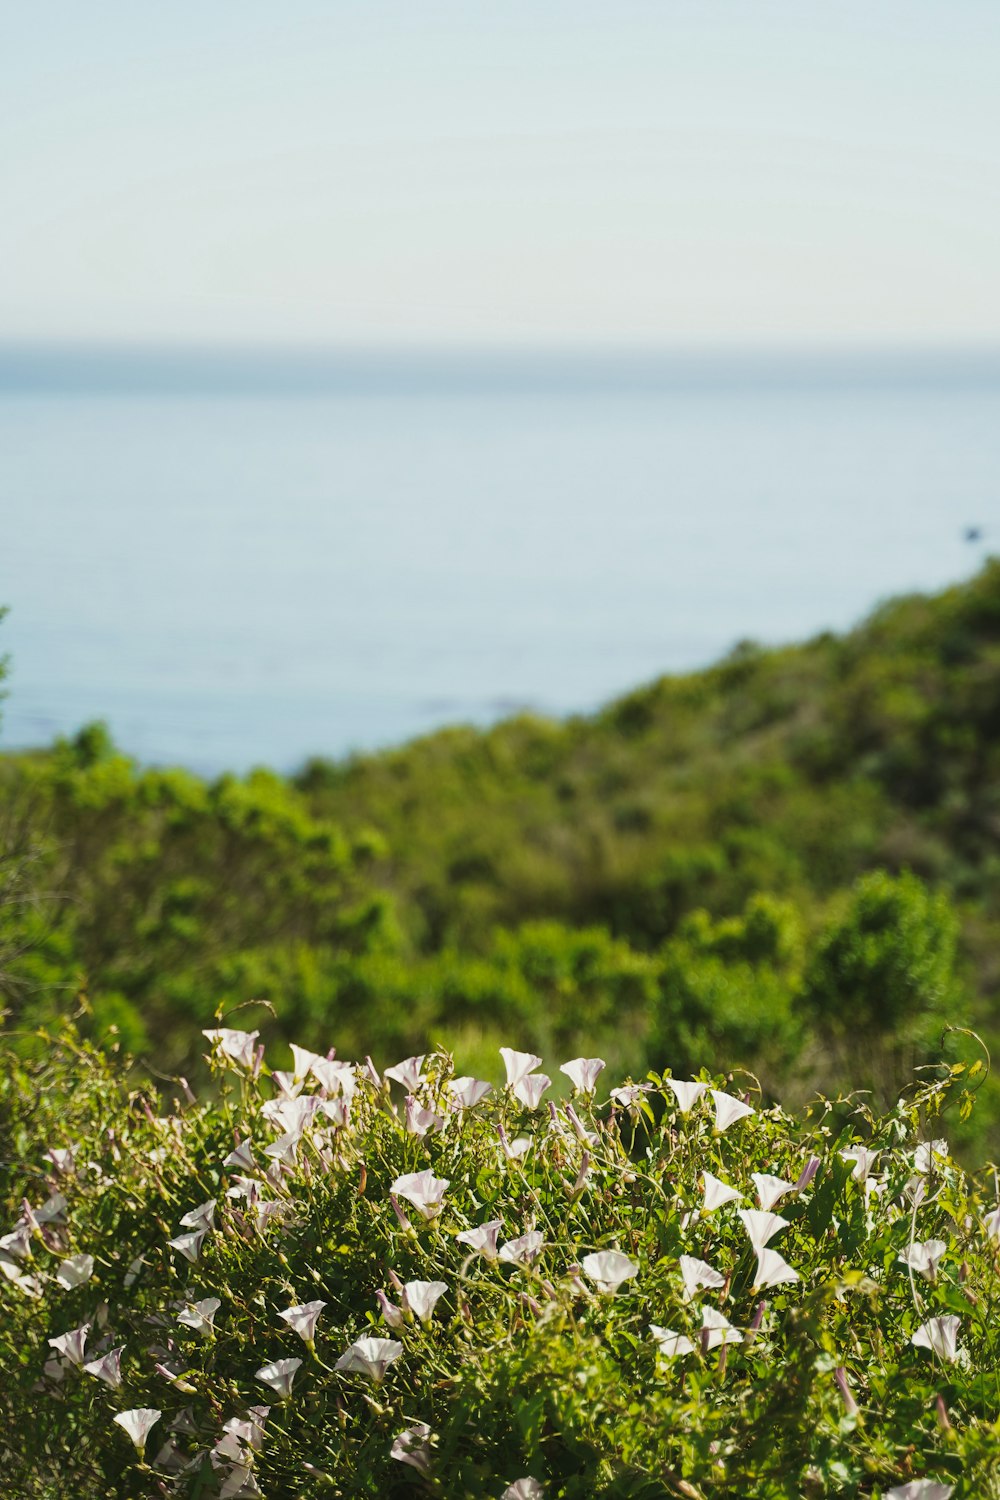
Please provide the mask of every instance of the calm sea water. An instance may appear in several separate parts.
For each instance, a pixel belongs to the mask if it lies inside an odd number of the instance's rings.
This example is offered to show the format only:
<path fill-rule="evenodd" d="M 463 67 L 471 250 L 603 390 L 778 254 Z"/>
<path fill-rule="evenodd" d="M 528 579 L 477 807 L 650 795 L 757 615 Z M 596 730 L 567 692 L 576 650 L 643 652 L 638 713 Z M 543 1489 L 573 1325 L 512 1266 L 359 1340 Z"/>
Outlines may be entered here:
<path fill-rule="evenodd" d="M 42 743 L 102 716 L 121 745 L 146 762 L 179 762 L 208 773 L 266 763 L 289 769 L 308 756 L 381 746 L 453 721 L 489 722 L 521 705 L 552 714 L 588 709 L 656 674 L 707 664 L 745 636 L 776 643 L 851 624 L 879 600 L 898 591 L 936 588 L 970 573 L 1000 538 L 1000 363 L 921 360 L 868 364 L 679 362 L 617 370 L 610 367 L 359 364 L 297 371 L 153 364 L 132 370 L 0 360 L 0 601 L 11 606 L 0 640 L 13 659 L 1 736 L 7 748 Z M 968 525 L 984 529 L 981 545 L 963 540 Z"/>

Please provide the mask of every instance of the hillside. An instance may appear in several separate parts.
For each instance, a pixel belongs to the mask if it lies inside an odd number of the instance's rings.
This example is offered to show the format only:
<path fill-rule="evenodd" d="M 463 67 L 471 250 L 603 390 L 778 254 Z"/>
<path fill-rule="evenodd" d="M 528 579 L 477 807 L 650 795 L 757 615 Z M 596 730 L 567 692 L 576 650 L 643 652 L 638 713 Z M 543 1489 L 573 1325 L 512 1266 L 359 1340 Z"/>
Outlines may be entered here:
<path fill-rule="evenodd" d="M 141 770 L 116 751 L 98 725 L 42 753 L 4 757 L 0 769 L 10 891 L 2 909 L 4 1003 L 21 1029 L 72 1009 L 85 991 L 93 1033 L 116 1026 L 123 1042 L 167 1071 L 197 1067 L 198 1033 L 217 1010 L 260 1000 L 236 1021 L 312 1046 L 400 1054 L 443 1041 L 471 1068 L 487 1067 L 499 1041 L 546 1050 L 602 1051 L 617 1070 L 746 1066 L 786 1096 L 851 1080 L 890 1095 L 914 1064 L 937 1055 L 944 1024 L 973 1025 L 990 1040 L 1000 972 L 1000 562 L 991 562 L 974 580 L 932 598 L 906 597 L 883 606 L 853 632 L 769 651 L 745 642 L 709 671 L 657 680 L 593 715 L 556 723 L 523 716 L 485 732 L 456 727 L 383 754 L 309 764 L 290 782 L 265 771 L 208 784 L 182 771 Z"/>

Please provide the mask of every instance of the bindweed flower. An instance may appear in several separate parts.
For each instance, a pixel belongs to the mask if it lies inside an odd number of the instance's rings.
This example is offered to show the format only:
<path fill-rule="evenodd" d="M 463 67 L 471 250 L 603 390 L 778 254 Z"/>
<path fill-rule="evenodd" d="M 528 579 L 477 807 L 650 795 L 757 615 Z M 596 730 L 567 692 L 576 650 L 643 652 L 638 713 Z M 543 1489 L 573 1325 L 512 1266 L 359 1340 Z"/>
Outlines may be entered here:
<path fill-rule="evenodd" d="M 390 1301 L 385 1291 L 381 1289 L 375 1292 L 383 1319 L 390 1328 L 397 1329 L 403 1327 L 405 1320 L 402 1311 Z"/>
<path fill-rule="evenodd" d="M 893 1488 L 885 1492 L 885 1500 L 950 1500 L 955 1486 L 927 1478 L 921 1478 Z"/>
<path fill-rule="evenodd" d="M 284 1133 L 275 1141 L 266 1147 L 264 1154 L 275 1162 L 288 1167 L 292 1167 L 296 1164 L 299 1144 L 302 1138 L 302 1132 L 301 1128 Z"/>
<path fill-rule="evenodd" d="M 500 1500 L 543 1500 L 545 1492 L 544 1487 L 539 1481 L 530 1476 L 526 1476 L 516 1481 L 506 1488 Z"/>
<path fill-rule="evenodd" d="M 684 1285 L 684 1300 L 690 1300 L 698 1289 L 707 1287 L 716 1289 L 725 1286 L 725 1278 L 705 1261 L 682 1254 L 679 1258 L 679 1265 Z"/>
<path fill-rule="evenodd" d="M 240 1030 L 225 1028 L 205 1030 L 201 1033 L 217 1047 L 223 1055 L 249 1071 L 253 1071 L 256 1060 L 255 1044 L 260 1031 L 247 1032 Z"/>
<path fill-rule="evenodd" d="M 801 1193 L 814 1179 L 821 1163 L 820 1157 L 814 1154 L 809 1157 L 792 1189 L 795 1194 Z"/>
<path fill-rule="evenodd" d="M 285 1358 L 263 1366 L 255 1372 L 255 1379 L 271 1387 L 282 1400 L 289 1398 L 296 1374 L 303 1361 L 297 1358 Z"/>
<path fill-rule="evenodd" d="M 760 1252 L 777 1233 L 788 1225 L 788 1221 L 779 1215 L 763 1210 L 739 1210 L 739 1215 L 755 1252 Z"/>
<path fill-rule="evenodd" d="M 223 1166 L 229 1168 L 237 1168 L 242 1172 L 254 1171 L 256 1165 L 252 1153 L 250 1140 L 246 1140 L 239 1143 L 235 1149 L 224 1159 Z"/>
<path fill-rule="evenodd" d="M 202 1246 L 207 1235 L 207 1230 L 198 1230 L 175 1238 L 168 1241 L 168 1245 L 176 1250 L 188 1260 L 193 1263 L 198 1261 Z"/>
<path fill-rule="evenodd" d="M 898 1260 L 930 1282 L 935 1279 L 939 1263 L 947 1249 L 946 1242 L 935 1239 L 924 1242 L 914 1242 L 898 1254 Z"/>
<path fill-rule="evenodd" d="M 751 1178 L 755 1185 L 757 1191 L 761 1209 L 765 1211 L 770 1211 L 780 1199 L 788 1193 L 793 1191 L 795 1185 L 788 1181 L 769 1174 L 752 1173 Z"/>
<path fill-rule="evenodd" d="M 217 1200 L 212 1198 L 186 1214 L 179 1220 L 181 1226 L 193 1229 L 203 1229 L 208 1230 L 213 1227 L 215 1209 Z"/>
<path fill-rule="evenodd" d="M 421 1138 L 429 1132 L 437 1133 L 444 1129 L 446 1119 L 433 1111 L 423 1107 L 413 1095 L 408 1095 L 405 1102 L 405 1127 L 407 1132 Z"/>
<path fill-rule="evenodd" d="M 261 1450 L 265 1436 L 264 1427 L 271 1407 L 263 1406 L 249 1407 L 246 1419 L 232 1418 L 225 1422 L 223 1428 L 224 1432 L 244 1447 L 254 1450 Z"/>
<path fill-rule="evenodd" d="M 303 1090 L 303 1081 L 295 1078 L 293 1074 L 284 1071 L 274 1070 L 271 1075 L 272 1081 L 279 1091 L 282 1097 L 290 1099 L 296 1098 Z"/>
<path fill-rule="evenodd" d="M 492 1220 L 483 1225 L 461 1232 L 456 1237 L 457 1241 L 468 1246 L 474 1251 L 482 1255 L 487 1261 L 492 1262 L 498 1260 L 498 1235 L 503 1226 L 501 1220 Z"/>
<path fill-rule="evenodd" d="M 728 1202 L 742 1200 L 743 1195 L 734 1188 L 706 1170 L 703 1174 L 704 1192 L 703 1211 L 707 1213 L 713 1212 Z"/>
<path fill-rule="evenodd" d="M 94 1259 L 91 1255 L 83 1254 L 77 1254 L 61 1261 L 56 1273 L 56 1279 L 64 1288 L 69 1290 L 74 1289 L 86 1283 L 92 1277 L 94 1266 Z"/>
<path fill-rule="evenodd" d="M 65 1357 L 71 1363 L 77 1366 L 82 1366 L 84 1361 L 85 1345 L 92 1324 L 88 1322 L 63 1335 L 47 1340 L 47 1344 Z"/>
<path fill-rule="evenodd" d="M 589 1254 L 582 1259 L 581 1264 L 582 1270 L 595 1284 L 600 1292 L 605 1295 L 614 1295 L 620 1285 L 638 1274 L 639 1264 L 620 1252 L 611 1250 Z"/>
<path fill-rule="evenodd" d="M 67 1221 L 68 1201 L 62 1193 L 55 1193 L 48 1198 L 42 1206 L 34 1210 L 25 1202 L 23 1206 L 24 1217 L 32 1227 L 37 1228 L 42 1225 L 64 1225 Z"/>
<path fill-rule="evenodd" d="M 912 1336 L 911 1343 L 918 1347 L 925 1347 L 947 1362 L 955 1362 L 959 1356 L 957 1341 L 961 1319 L 957 1314 L 928 1319 Z"/>
<path fill-rule="evenodd" d="M 103 1381 L 113 1389 L 121 1388 L 122 1382 L 120 1366 L 124 1346 L 120 1346 L 101 1357 L 81 1366 L 85 1372 Z"/>
<path fill-rule="evenodd" d="M 375 1337 L 367 1337 L 354 1342 L 337 1360 L 335 1368 L 343 1373 L 362 1373 L 377 1384 L 384 1379 L 389 1365 L 403 1352 L 403 1346 L 399 1342 Z"/>
<path fill-rule="evenodd" d="M 237 1462 L 233 1464 L 219 1491 L 219 1500 L 252 1500 L 256 1497 L 261 1496 L 262 1492 L 250 1464 Z"/>
<path fill-rule="evenodd" d="M 533 1110 L 538 1108 L 543 1094 L 552 1085 L 549 1076 L 533 1073 L 520 1079 L 512 1088 L 513 1093 L 526 1108 Z"/>
<path fill-rule="evenodd" d="M 710 1350 L 721 1345 L 728 1345 L 742 1342 L 742 1334 L 732 1326 L 722 1313 L 711 1307 L 703 1307 L 702 1312 L 702 1327 L 701 1340 L 703 1349 Z"/>
<path fill-rule="evenodd" d="M 541 1066 L 542 1061 L 541 1057 L 513 1050 L 502 1046 L 499 1050 L 505 1065 L 507 1087 L 514 1089 L 518 1083 L 537 1068 Z"/>
<path fill-rule="evenodd" d="M 327 1305 L 325 1301 L 317 1300 L 309 1303 L 291 1307 L 278 1314 L 297 1333 L 311 1349 L 314 1344 L 315 1329 L 319 1315 Z"/>
<path fill-rule="evenodd" d="M 989 1239 L 996 1240 L 1000 1239 L 1000 1205 L 998 1208 L 984 1220 L 984 1229 Z"/>
<path fill-rule="evenodd" d="M 864 1145 L 841 1150 L 839 1154 L 841 1159 L 852 1164 L 852 1171 L 851 1175 L 854 1180 L 864 1182 L 872 1173 L 880 1155 L 880 1151 L 874 1151 Z"/>
<path fill-rule="evenodd" d="M 407 1174 L 396 1179 L 391 1186 L 390 1193 L 404 1198 L 428 1221 L 434 1219 L 440 1214 L 443 1204 L 444 1194 L 450 1183 L 448 1179 L 438 1179 L 429 1168 L 419 1173 Z"/>
<path fill-rule="evenodd" d="M 296 1082 L 304 1082 L 317 1063 L 322 1063 L 327 1060 L 321 1055 L 292 1043 L 290 1047 L 293 1057 L 293 1077 Z"/>
<path fill-rule="evenodd" d="M 570 1079 L 576 1091 L 589 1096 L 594 1093 L 598 1076 L 607 1066 L 602 1058 L 587 1058 L 579 1057 L 560 1065 L 560 1071 Z"/>
<path fill-rule="evenodd" d="M 665 1078 L 664 1083 L 671 1090 L 675 1097 L 677 1107 L 682 1114 L 688 1114 L 708 1089 L 708 1084 L 703 1082 L 677 1080 L 672 1078 Z"/>
<path fill-rule="evenodd" d="M 214 1317 L 221 1305 L 220 1299 L 212 1297 L 204 1299 L 186 1306 L 178 1315 L 178 1322 L 204 1335 L 209 1334 L 214 1328 Z"/>
<path fill-rule="evenodd" d="M 355 1065 L 344 1061 L 316 1057 L 312 1064 L 312 1074 L 324 1092 L 331 1095 L 341 1096 L 348 1105 L 356 1090 L 357 1083 Z M 376 1087 L 380 1087 L 381 1081 L 376 1073 L 374 1082 Z"/>
<path fill-rule="evenodd" d="M 424 1055 L 411 1057 L 396 1065 L 385 1070 L 384 1077 L 398 1082 L 410 1093 L 415 1092 L 423 1079 L 422 1067 L 425 1060 Z"/>
<path fill-rule="evenodd" d="M 449 1081 L 448 1086 L 454 1108 L 466 1109 L 473 1107 L 493 1091 L 490 1083 L 466 1075 Z"/>
<path fill-rule="evenodd" d="M 432 1434 L 431 1428 L 425 1423 L 415 1422 L 398 1434 L 391 1445 L 390 1456 L 398 1461 L 408 1464 L 422 1474 L 426 1474 L 430 1471 L 432 1455 L 430 1441 Z"/>
<path fill-rule="evenodd" d="M 915 1150 L 913 1160 L 913 1169 L 918 1174 L 927 1174 L 934 1170 L 939 1170 L 947 1165 L 949 1149 L 947 1140 L 939 1138 L 920 1143 Z"/>
<path fill-rule="evenodd" d="M 760 1248 L 757 1252 L 757 1268 L 753 1289 L 762 1289 L 801 1280 L 799 1273 L 790 1266 L 779 1253 L 769 1248 Z"/>
<path fill-rule="evenodd" d="M 432 1317 L 434 1309 L 439 1299 L 448 1289 L 447 1284 L 440 1281 L 431 1282 L 416 1280 L 405 1283 L 403 1290 L 403 1305 L 416 1316 L 421 1323 L 428 1324 Z"/>
<path fill-rule="evenodd" d="M 626 1085 L 610 1090 L 610 1099 L 622 1108 L 627 1110 L 634 1118 L 638 1116 L 640 1102 L 645 1094 L 652 1091 L 653 1086 L 648 1083 Z"/>
<path fill-rule="evenodd" d="M 740 1120 L 756 1113 L 751 1106 L 728 1094 L 717 1090 L 711 1090 L 711 1094 L 715 1107 L 715 1130 L 720 1134 L 724 1132 L 732 1125 Z"/>
<path fill-rule="evenodd" d="M 31 1229 L 27 1222 L 21 1220 L 13 1231 L 0 1237 L 0 1251 L 11 1257 L 18 1259 L 25 1259 L 30 1254 Z"/>
<path fill-rule="evenodd" d="M 163 1415 L 159 1409 L 139 1408 L 117 1413 L 112 1420 L 122 1427 L 129 1437 L 141 1457 L 144 1452 L 145 1446 L 150 1430 Z"/>
<path fill-rule="evenodd" d="M 693 1352 L 695 1347 L 691 1340 L 684 1334 L 651 1323 L 650 1331 L 657 1344 L 658 1352 L 668 1358 L 675 1358 Z"/>
<path fill-rule="evenodd" d="M 528 1266 L 539 1255 L 543 1244 L 543 1236 L 540 1231 L 532 1230 L 502 1246 L 498 1253 L 498 1258 L 501 1262 Z"/>

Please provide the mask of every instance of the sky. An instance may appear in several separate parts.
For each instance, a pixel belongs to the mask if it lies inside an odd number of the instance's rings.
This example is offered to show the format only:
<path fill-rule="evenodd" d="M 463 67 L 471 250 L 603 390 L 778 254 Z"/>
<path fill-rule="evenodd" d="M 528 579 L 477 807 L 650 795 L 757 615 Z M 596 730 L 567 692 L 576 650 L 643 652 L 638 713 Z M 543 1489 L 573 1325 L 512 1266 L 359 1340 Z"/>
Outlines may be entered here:
<path fill-rule="evenodd" d="M 900 347 L 1000 343 L 1000 8 L 990 0 L 836 0 L 603 0 L 211 0 L 0 1 L 0 342 L 46 341 L 372 347 Z"/>

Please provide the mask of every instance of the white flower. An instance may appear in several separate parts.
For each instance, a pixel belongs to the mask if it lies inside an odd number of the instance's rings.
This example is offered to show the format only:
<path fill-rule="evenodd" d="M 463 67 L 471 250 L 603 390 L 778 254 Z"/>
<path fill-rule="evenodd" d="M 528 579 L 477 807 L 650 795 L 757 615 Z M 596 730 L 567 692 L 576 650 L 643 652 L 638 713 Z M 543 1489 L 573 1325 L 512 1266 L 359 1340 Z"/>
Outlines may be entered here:
<path fill-rule="evenodd" d="M 792 1268 L 779 1253 L 769 1248 L 762 1248 L 757 1251 L 758 1261 L 754 1287 L 760 1289 L 801 1280 L 799 1273 Z"/>
<path fill-rule="evenodd" d="M 223 1167 L 238 1168 L 244 1172 L 255 1171 L 255 1163 L 252 1153 L 250 1140 L 244 1140 L 223 1161 Z"/>
<path fill-rule="evenodd" d="M 720 1288 L 725 1285 L 725 1278 L 706 1262 L 683 1254 L 678 1258 L 685 1291 L 685 1300 L 690 1300 L 698 1289 L 703 1287 Z"/>
<path fill-rule="evenodd" d="M 742 1342 L 742 1334 L 732 1326 L 722 1313 L 711 1307 L 703 1307 L 702 1312 L 702 1338 L 704 1349 L 709 1350 L 718 1346 Z"/>
<path fill-rule="evenodd" d="M 26 1258 L 30 1251 L 31 1230 L 29 1224 L 23 1220 L 18 1223 L 13 1231 L 0 1237 L 0 1251 L 13 1258 L 22 1259 Z"/>
<path fill-rule="evenodd" d="M 871 1175 L 879 1157 L 880 1151 L 874 1151 L 864 1145 L 841 1150 L 839 1154 L 842 1160 L 854 1164 L 851 1175 L 854 1180 L 863 1182 Z"/>
<path fill-rule="evenodd" d="M 79 1366 L 83 1365 L 86 1339 L 92 1325 L 88 1322 L 63 1335 L 47 1340 L 48 1344 L 73 1364 Z"/>
<path fill-rule="evenodd" d="M 543 1236 L 540 1231 L 532 1230 L 505 1244 L 499 1250 L 498 1259 L 503 1262 L 528 1266 L 540 1253 L 543 1242 Z"/>
<path fill-rule="evenodd" d="M 503 1493 L 500 1500 L 541 1500 L 545 1493 L 543 1485 L 531 1476 L 527 1476 L 514 1482 Z"/>
<path fill-rule="evenodd" d="M 211 1199 L 184 1215 L 179 1221 L 181 1226 L 193 1229 L 212 1229 L 217 1199 Z"/>
<path fill-rule="evenodd" d="M 610 1091 L 610 1098 L 634 1116 L 638 1115 L 638 1105 L 643 1095 L 651 1091 L 653 1086 L 648 1083 L 621 1086 Z"/>
<path fill-rule="evenodd" d="M 93 1274 L 94 1258 L 90 1255 L 78 1254 L 62 1260 L 56 1272 L 56 1278 L 65 1289 L 75 1289 L 88 1281 Z"/>
<path fill-rule="evenodd" d="M 437 1301 L 448 1289 L 447 1284 L 440 1281 L 431 1282 L 418 1280 L 405 1283 L 403 1290 L 403 1304 L 425 1325 L 430 1322 Z"/>
<path fill-rule="evenodd" d="M 312 1051 L 301 1047 L 293 1043 L 290 1047 L 293 1057 L 293 1076 L 296 1082 L 304 1082 L 318 1061 L 323 1063 L 326 1059 Z"/>
<path fill-rule="evenodd" d="M 298 1146 L 302 1138 L 302 1129 L 286 1132 L 265 1148 L 264 1154 L 276 1162 L 290 1167 L 296 1165 Z"/>
<path fill-rule="evenodd" d="M 597 1078 L 607 1065 L 603 1059 L 579 1057 L 560 1065 L 560 1069 L 572 1082 L 576 1091 L 585 1094 L 591 1094 L 595 1091 Z"/>
<path fill-rule="evenodd" d="M 582 1259 L 581 1264 L 583 1271 L 595 1284 L 600 1292 L 612 1296 L 624 1281 L 634 1278 L 639 1270 L 639 1264 L 620 1252 L 612 1250 L 589 1254 Z"/>
<path fill-rule="evenodd" d="M 949 1148 L 947 1140 L 938 1138 L 930 1141 L 920 1143 L 915 1149 L 913 1161 L 914 1171 L 919 1174 L 928 1174 L 934 1169 L 939 1170 L 947 1164 Z"/>
<path fill-rule="evenodd" d="M 36 1210 L 30 1211 L 36 1225 L 49 1224 L 66 1224 L 68 1204 L 66 1197 L 61 1193 L 55 1193 L 47 1199 L 43 1205 Z"/>
<path fill-rule="evenodd" d="M 711 1090 L 711 1096 L 714 1102 L 716 1115 L 715 1124 L 716 1131 L 722 1133 L 739 1120 L 755 1113 L 752 1107 L 740 1100 L 718 1090 Z"/>
<path fill-rule="evenodd" d="M 761 1209 L 765 1211 L 771 1210 L 781 1198 L 794 1189 L 794 1184 L 785 1180 L 769 1174 L 752 1173 L 751 1177 L 757 1191 Z"/>
<path fill-rule="evenodd" d="M 543 1063 L 541 1057 L 513 1050 L 502 1046 L 499 1050 L 505 1065 L 507 1086 L 513 1088 L 524 1078 Z"/>
<path fill-rule="evenodd" d="M 155 1409 L 141 1408 L 126 1411 L 116 1414 L 113 1419 L 126 1432 L 141 1456 L 144 1451 L 145 1445 L 150 1430 L 161 1417 L 162 1411 Z"/>
<path fill-rule="evenodd" d="M 659 1326 L 651 1324 L 650 1331 L 657 1343 L 658 1352 L 668 1358 L 672 1358 L 693 1352 L 694 1346 L 691 1340 L 685 1335 Z"/>
<path fill-rule="evenodd" d="M 221 1304 L 220 1299 L 212 1297 L 204 1299 L 186 1306 L 178 1315 L 178 1321 L 182 1324 L 191 1328 L 195 1331 L 204 1334 L 210 1333 L 214 1325 L 214 1317 Z"/>
<path fill-rule="evenodd" d="M 423 1078 L 422 1067 L 425 1059 L 424 1055 L 411 1057 L 396 1065 L 385 1070 L 385 1077 L 397 1081 L 410 1093 L 415 1092 Z"/>
<path fill-rule="evenodd" d="M 120 1388 L 122 1384 L 120 1369 L 121 1356 L 125 1346 L 120 1346 L 100 1358 L 85 1364 L 82 1367 L 85 1372 L 102 1380 L 114 1389 Z"/>
<path fill-rule="evenodd" d="M 939 1262 L 947 1250 L 946 1243 L 935 1238 L 924 1242 L 915 1242 L 909 1245 L 906 1250 L 899 1253 L 898 1259 L 929 1281 L 934 1280 Z"/>
<path fill-rule="evenodd" d="M 255 1372 L 255 1379 L 273 1388 L 281 1399 L 287 1399 L 290 1394 L 295 1376 L 303 1361 L 297 1358 L 285 1358 L 263 1366 Z"/>
<path fill-rule="evenodd" d="M 394 1181 L 390 1190 L 392 1194 L 404 1198 L 421 1213 L 425 1220 L 431 1220 L 439 1215 L 443 1204 L 444 1194 L 451 1182 L 447 1179 L 438 1179 L 428 1168 L 419 1173 L 403 1175 Z"/>
<path fill-rule="evenodd" d="M 176 1250 L 192 1263 L 198 1260 L 202 1245 L 208 1233 L 204 1230 L 198 1230 L 175 1238 L 168 1241 L 168 1245 Z"/>
<path fill-rule="evenodd" d="M 754 1250 L 759 1253 L 777 1233 L 788 1225 L 788 1221 L 779 1215 L 765 1210 L 738 1210 L 739 1214 Z"/>
<path fill-rule="evenodd" d="M 399 1342 L 375 1337 L 367 1337 L 356 1341 L 337 1360 L 335 1369 L 347 1373 L 361 1373 L 377 1383 L 382 1381 L 390 1364 L 403 1352 L 403 1346 Z"/>
<path fill-rule="evenodd" d="M 991 1239 L 1000 1239 L 1000 1206 L 991 1214 L 984 1220 L 984 1227 L 988 1237 Z"/>
<path fill-rule="evenodd" d="M 954 1491 L 954 1486 L 926 1478 L 921 1478 L 909 1482 L 901 1486 L 897 1486 L 885 1492 L 885 1500 L 949 1500 Z"/>
<path fill-rule="evenodd" d="M 708 1088 L 708 1084 L 703 1082 L 677 1080 L 672 1078 L 664 1078 L 664 1082 L 674 1094 L 678 1108 L 682 1114 L 688 1113 L 697 1103 Z"/>
<path fill-rule="evenodd" d="M 272 1082 L 276 1085 L 282 1096 L 289 1099 L 296 1098 L 303 1090 L 303 1081 L 295 1078 L 293 1074 L 286 1071 L 274 1070 L 271 1075 Z"/>
<path fill-rule="evenodd" d="M 422 1106 L 414 1095 L 408 1095 L 405 1104 L 405 1127 L 407 1132 L 421 1138 L 429 1132 L 439 1132 L 444 1129 L 445 1121 L 444 1117 Z"/>
<path fill-rule="evenodd" d="M 390 1450 L 390 1456 L 398 1461 L 411 1465 L 424 1475 L 429 1472 L 431 1463 L 431 1452 L 430 1439 L 432 1435 L 431 1429 L 426 1423 L 416 1422 L 398 1434 L 394 1440 Z"/>
<path fill-rule="evenodd" d="M 229 1474 L 219 1490 L 219 1500 L 250 1500 L 263 1494 L 250 1465 L 246 1463 L 237 1462 L 232 1465 Z"/>
<path fill-rule="evenodd" d="M 327 1304 L 324 1300 L 317 1300 L 306 1304 L 293 1306 L 278 1314 L 300 1336 L 307 1345 L 312 1346 L 314 1341 L 316 1323 L 320 1314 Z"/>
<path fill-rule="evenodd" d="M 264 1426 L 271 1407 L 261 1406 L 249 1407 L 247 1419 L 231 1418 L 224 1423 L 224 1432 L 245 1447 L 258 1450 L 264 1445 Z M 236 1456 L 234 1453 L 226 1456 Z"/>
<path fill-rule="evenodd" d="M 957 1314 L 928 1319 L 913 1335 L 911 1341 L 915 1346 L 925 1347 L 946 1361 L 953 1362 L 958 1358 L 957 1338 L 961 1320 Z"/>
<path fill-rule="evenodd" d="M 703 1171 L 704 1195 L 703 1209 L 706 1213 L 714 1211 L 728 1202 L 736 1200 L 742 1200 L 743 1195 L 735 1189 L 707 1171 Z"/>
<path fill-rule="evenodd" d="M 470 1108 L 476 1105 L 492 1091 L 492 1087 L 490 1083 L 467 1076 L 463 1076 L 452 1080 L 448 1083 L 448 1089 L 452 1096 L 452 1101 L 455 1108 Z"/>
<path fill-rule="evenodd" d="M 217 1045 L 224 1055 L 249 1070 L 253 1069 L 256 1053 L 255 1043 L 260 1033 L 256 1030 L 250 1033 L 240 1030 L 225 1028 L 206 1030 L 201 1033 L 211 1042 Z"/>
<path fill-rule="evenodd" d="M 549 1077 L 543 1074 L 532 1073 L 520 1079 L 513 1085 L 512 1092 L 528 1109 L 537 1109 L 540 1103 L 542 1094 L 550 1087 L 551 1081 Z"/>
<path fill-rule="evenodd" d="M 497 1247 L 498 1235 L 502 1227 L 502 1220 L 493 1220 L 482 1225 L 459 1233 L 456 1237 L 457 1241 L 466 1245 L 483 1256 L 489 1262 L 496 1261 L 498 1257 Z"/>
<path fill-rule="evenodd" d="M 405 1320 L 402 1311 L 391 1302 L 384 1290 L 380 1289 L 376 1293 L 376 1297 L 379 1303 L 383 1318 L 386 1323 L 390 1328 L 397 1329 L 403 1327 Z"/>
<path fill-rule="evenodd" d="M 312 1074 L 323 1089 L 331 1095 L 342 1095 L 349 1104 L 356 1088 L 356 1077 L 354 1065 L 344 1061 L 321 1058 L 315 1058 L 312 1064 Z"/>

